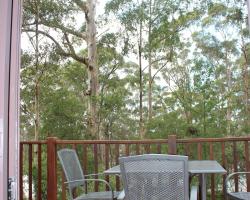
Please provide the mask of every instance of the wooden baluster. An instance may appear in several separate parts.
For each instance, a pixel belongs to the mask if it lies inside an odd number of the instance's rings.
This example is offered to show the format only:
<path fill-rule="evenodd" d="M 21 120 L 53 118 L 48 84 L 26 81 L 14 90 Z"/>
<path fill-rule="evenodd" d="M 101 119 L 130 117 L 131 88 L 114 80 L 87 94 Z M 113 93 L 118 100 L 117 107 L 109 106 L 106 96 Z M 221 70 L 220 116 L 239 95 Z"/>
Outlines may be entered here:
<path fill-rule="evenodd" d="M 168 154 L 176 155 L 177 151 L 176 140 L 176 135 L 169 135 L 168 138 Z"/>
<path fill-rule="evenodd" d="M 211 194 L 212 200 L 215 200 L 215 185 L 214 174 L 211 174 Z M 213 144 L 214 143 L 211 143 L 209 144 L 210 154 L 210 160 L 214 160 Z"/>
<path fill-rule="evenodd" d="M 244 143 L 245 149 L 245 163 L 246 171 L 248 171 L 249 173 L 250 169 L 249 154 L 249 145 L 248 141 L 245 141 L 245 145 Z M 248 174 L 246 175 L 247 191 L 250 192 L 250 175 Z"/>
<path fill-rule="evenodd" d="M 198 143 L 198 148 L 197 146 L 198 154 L 198 160 L 202 160 L 202 143 Z"/>
<path fill-rule="evenodd" d="M 140 145 L 138 144 L 136 144 L 136 155 L 139 155 L 140 153 Z"/>
<path fill-rule="evenodd" d="M 29 155 L 28 153 L 29 157 L 29 165 L 28 163 L 29 169 L 29 174 L 28 172 L 29 176 L 28 178 L 29 186 L 29 200 L 32 200 L 32 170 L 33 172 L 32 167 L 32 158 L 33 160 L 32 153 L 32 144 L 29 144 Z"/>
<path fill-rule="evenodd" d="M 88 166 L 87 168 L 88 164 L 88 158 L 87 160 L 88 156 L 87 149 L 87 144 L 83 144 L 82 146 L 83 150 L 83 158 L 82 156 L 83 160 L 82 158 L 83 162 L 83 166 L 82 164 L 83 168 L 83 172 L 85 176 L 86 175 L 88 174 Z M 85 188 L 86 193 L 88 190 L 87 183 L 86 181 Z"/>
<path fill-rule="evenodd" d="M 119 153 L 120 149 L 119 148 L 119 144 L 115 144 L 115 162 L 117 166 L 119 164 L 119 160 L 120 152 Z M 116 176 L 116 190 L 119 191 L 120 189 L 120 180 L 118 176 Z"/>
<path fill-rule="evenodd" d="M 129 151 L 129 144 L 125 144 L 125 155 L 128 156 L 129 156 L 130 152 Z"/>
<path fill-rule="evenodd" d="M 190 147 L 189 143 L 186 143 L 184 147 L 184 149 L 185 155 L 189 157 L 190 155 Z"/>
<path fill-rule="evenodd" d="M 105 168 L 106 170 L 109 169 L 109 159 L 110 155 L 109 157 L 109 151 L 110 147 L 109 144 L 105 144 Z M 107 175 L 106 174 L 105 179 L 108 183 L 109 181 L 109 176 Z M 106 184 L 106 192 L 107 190 L 108 192 L 109 188 Z"/>
<path fill-rule="evenodd" d="M 145 150 L 146 154 L 149 154 L 150 152 L 150 144 L 146 144 L 145 146 Z"/>
<path fill-rule="evenodd" d="M 161 154 L 161 144 L 159 144 L 161 143 L 157 144 L 157 153 L 160 154 Z"/>
<path fill-rule="evenodd" d="M 198 160 L 202 160 L 202 144 L 199 142 L 197 146 Z M 202 181 L 202 177 L 200 174 L 199 181 L 200 182 L 199 191 L 201 191 L 202 191 L 202 184 L 201 186 Z M 202 196 L 201 192 L 199 194 L 200 196 L 200 200 Z"/>
<path fill-rule="evenodd" d="M 94 173 L 97 174 L 98 172 L 98 149 L 97 144 L 94 144 Z M 96 192 L 100 191 L 99 190 L 99 183 L 97 182 L 95 182 L 95 187 L 94 185 L 95 191 Z M 98 176 L 95 176 L 96 179 L 98 179 Z"/>
<path fill-rule="evenodd" d="M 19 154 L 20 152 L 19 161 L 20 166 L 19 177 L 19 196 L 20 200 L 23 200 L 23 145 L 24 144 L 20 143 L 20 150 Z"/>
<path fill-rule="evenodd" d="M 222 165 L 225 170 L 226 168 L 226 163 L 225 148 L 225 142 L 222 142 L 221 144 L 222 158 Z M 225 184 L 226 174 L 223 174 L 223 193 L 224 199 L 226 196 L 226 191 Z"/>
<path fill-rule="evenodd" d="M 37 196 L 38 200 L 42 200 L 42 195 L 41 197 L 42 192 L 41 189 L 42 189 L 41 185 L 42 173 L 41 158 L 41 144 L 38 144 L 38 192 Z"/>
<path fill-rule="evenodd" d="M 47 139 L 47 199 L 52 200 L 56 200 L 57 198 L 57 175 L 56 160 L 57 162 L 56 153 L 56 146 L 57 138 L 51 137 Z"/>
<path fill-rule="evenodd" d="M 234 140 L 233 145 L 233 156 L 234 164 L 233 162 L 234 172 L 236 172 L 238 171 L 238 167 L 237 154 L 237 150 L 236 143 Z M 238 175 L 234 176 L 235 186 L 235 190 L 237 193 L 239 188 L 238 181 L 238 176 L 236 176 Z"/>
<path fill-rule="evenodd" d="M 62 199 L 62 200 L 66 200 L 66 187 L 65 183 L 66 181 L 64 173 L 62 169 L 61 170 L 61 181 L 62 179 L 61 183 L 62 187 L 61 185 L 62 189 L 62 193 L 61 191 Z M 64 143 L 62 146 L 61 144 L 61 148 L 65 148 L 65 147 Z"/>

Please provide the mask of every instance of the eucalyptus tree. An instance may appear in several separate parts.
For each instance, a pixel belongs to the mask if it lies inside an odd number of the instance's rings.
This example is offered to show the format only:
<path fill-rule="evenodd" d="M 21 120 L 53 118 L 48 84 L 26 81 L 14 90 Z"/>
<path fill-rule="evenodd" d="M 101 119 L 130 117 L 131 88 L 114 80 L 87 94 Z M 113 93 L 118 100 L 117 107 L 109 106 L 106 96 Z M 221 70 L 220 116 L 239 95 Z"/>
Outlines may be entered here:
<path fill-rule="evenodd" d="M 129 0 L 131 1 L 112 0 L 107 3 L 106 8 L 107 12 L 113 12 L 123 27 L 124 33 L 123 37 L 125 38 L 125 51 L 127 46 L 129 46 L 131 50 L 130 54 L 135 53 L 138 59 L 139 72 L 139 95 L 140 103 L 139 107 L 140 125 L 140 135 L 142 139 L 144 137 L 145 131 L 143 127 L 146 120 L 143 116 L 143 103 L 144 101 L 142 97 L 147 96 L 143 94 L 143 89 L 147 86 L 143 84 L 143 79 L 148 81 L 148 86 L 146 92 L 148 95 L 147 102 L 148 100 L 148 119 L 151 120 L 153 115 L 153 105 L 152 91 L 154 80 L 167 65 L 168 61 L 170 63 L 174 53 L 174 46 L 178 44 L 179 32 L 188 22 L 184 20 L 187 16 L 183 13 L 187 4 L 180 1 L 147 0 L 137 1 Z M 148 75 L 144 77 L 142 72 L 148 67 Z M 174 17 L 180 15 L 181 12 L 181 16 L 182 22 Z"/>
<path fill-rule="evenodd" d="M 33 1 L 25 0 L 23 5 L 24 9 L 23 26 L 23 32 L 35 33 L 46 37 L 55 48 L 56 52 L 63 57 L 70 58 L 85 65 L 88 72 L 89 81 L 88 82 L 89 88 L 85 91 L 85 95 L 88 97 L 89 107 L 88 105 L 89 114 L 88 123 L 90 132 L 92 136 L 98 138 L 98 123 L 97 119 L 98 111 L 98 104 L 97 102 L 99 89 L 97 60 L 96 39 L 95 11 L 96 7 L 96 0 L 90 0 L 85 1 L 79 0 L 59 0 L 55 1 L 45 0 L 42 1 L 38 0 Z M 78 51 L 79 47 L 84 47 L 88 49 L 86 55 Z M 78 17 L 80 16 L 86 20 L 79 23 Z M 41 28 L 38 30 L 33 26 L 38 23 Z M 34 22 L 34 19 L 38 19 L 38 22 Z"/>
<path fill-rule="evenodd" d="M 139 75 L 139 130 L 139 134 L 142 139 L 145 133 L 144 128 L 143 102 L 143 63 L 142 65 L 144 42 L 143 33 L 143 29 L 146 21 L 145 10 L 146 4 L 144 0 L 138 1 L 128 0 L 130 1 L 111 0 L 106 5 L 106 12 L 114 13 L 123 27 L 122 28 L 124 35 L 122 36 L 124 39 L 124 46 L 123 51 L 125 54 L 134 53 L 136 54 L 138 59 Z M 132 47 L 130 49 L 127 47 Z"/>
<path fill-rule="evenodd" d="M 163 84 L 166 84 L 164 88 L 166 97 L 168 100 L 170 96 L 174 97 L 178 103 L 174 106 L 182 106 L 187 126 L 192 127 L 192 118 L 191 114 L 192 102 L 192 97 L 190 79 L 191 79 L 190 74 L 190 59 L 188 60 L 189 55 L 191 51 L 188 49 L 193 47 L 185 41 L 185 34 L 189 31 L 189 27 L 197 22 L 203 14 L 203 10 L 202 5 L 192 6 L 187 2 L 177 1 L 167 1 L 161 3 L 156 9 L 155 13 L 159 13 L 155 19 L 151 35 L 151 52 L 153 52 L 153 60 L 152 65 L 154 68 L 154 75 L 153 73 L 150 79 L 151 84 L 157 76 L 160 75 Z M 168 105 L 166 101 L 164 105 Z"/>
<path fill-rule="evenodd" d="M 242 40 L 244 31 L 244 19 L 243 15 L 244 11 L 244 7 L 242 3 L 236 2 L 221 1 L 220 3 L 210 3 L 207 12 L 207 16 L 202 19 L 202 25 L 204 29 L 198 33 L 194 34 L 194 39 L 198 48 L 202 50 L 202 55 L 213 62 L 219 74 L 217 74 L 217 84 L 222 83 L 219 91 L 218 92 L 218 97 L 223 105 L 226 107 L 226 112 L 225 117 L 227 121 L 227 134 L 233 134 L 233 122 L 237 117 L 238 113 L 237 102 L 237 89 L 239 81 L 239 65 L 237 62 L 240 54 L 244 55 L 244 50 L 246 46 L 243 41 L 247 39 Z M 249 85 L 246 83 L 242 85 Z M 245 80 L 244 76 L 242 80 Z"/>
<path fill-rule="evenodd" d="M 238 62 L 240 67 L 241 67 L 241 72 L 242 76 L 241 83 L 239 83 L 239 87 L 242 88 L 238 90 L 240 94 L 243 87 L 243 92 L 242 90 L 243 95 L 239 95 L 240 99 L 243 99 L 239 102 L 242 102 L 243 108 L 240 114 L 240 119 L 244 120 L 243 121 L 243 129 L 241 130 L 242 132 L 247 134 L 249 132 L 250 128 L 250 100 L 249 92 L 250 88 L 249 83 L 250 76 L 249 71 L 249 64 L 250 66 L 249 58 L 250 54 L 249 49 L 250 48 L 249 43 L 245 43 L 245 40 L 243 36 L 242 38 L 241 55 L 237 62 Z M 249 35 L 249 33 L 246 34 Z"/>
<path fill-rule="evenodd" d="M 88 117 L 87 110 L 87 105 L 85 104 L 86 98 L 84 92 L 87 88 L 88 77 L 86 68 L 79 62 L 72 61 L 66 63 L 62 66 L 55 65 L 51 71 L 46 73 L 44 77 L 44 82 L 41 89 L 41 95 L 43 102 L 43 112 L 41 115 L 41 119 L 42 127 L 41 126 L 42 139 L 50 136 L 55 136 L 62 139 L 86 139 L 91 138 L 91 135 L 87 134 L 88 126 L 87 121 Z"/>
<path fill-rule="evenodd" d="M 33 103 L 34 105 L 32 110 L 34 111 L 34 122 L 34 140 L 37 140 L 39 136 L 40 128 L 40 107 L 39 103 L 40 93 L 40 81 L 44 71 L 46 67 L 46 58 L 47 56 L 45 52 L 39 52 L 39 44 L 40 46 L 40 49 L 42 49 L 42 44 L 41 46 L 39 43 L 41 39 L 38 34 L 39 28 L 38 20 L 39 16 L 39 11 L 38 13 L 39 8 L 38 4 L 34 4 L 34 20 L 33 22 L 35 34 L 34 37 L 27 33 L 27 37 L 31 45 L 30 46 L 30 52 L 33 52 L 33 55 L 30 54 L 34 61 L 32 62 L 32 59 L 30 60 L 32 64 L 33 63 L 35 69 L 34 70 L 34 79 L 30 82 L 34 82 L 34 87 L 32 91 L 34 92 L 32 96 L 34 96 L 34 101 Z M 26 53 L 26 55 L 26 60 L 28 57 Z"/>
<path fill-rule="evenodd" d="M 48 94 L 46 91 L 50 84 L 51 79 L 48 79 L 48 74 L 56 76 L 56 70 L 58 67 L 59 57 L 55 54 L 51 53 L 52 50 L 48 44 L 39 45 L 40 50 L 39 53 L 39 63 L 37 64 L 36 56 L 36 52 L 31 53 L 32 51 L 23 50 L 22 53 L 21 83 L 21 108 L 20 112 L 21 118 L 21 131 L 23 138 L 30 139 L 40 139 L 43 137 L 42 133 L 43 123 L 44 109 L 46 106 L 45 100 Z M 39 115 L 39 127 L 37 121 L 37 115 Z M 38 133 L 38 130 L 40 134 L 33 135 L 33 133 Z M 39 105 L 39 110 L 37 109 L 37 105 Z"/>
<path fill-rule="evenodd" d="M 216 68 L 211 60 L 208 60 L 202 56 L 198 56 L 194 61 L 191 72 L 193 76 L 193 86 L 192 90 L 194 95 L 192 109 L 194 110 L 193 117 L 194 123 L 199 131 L 197 135 L 208 137 L 216 136 L 218 134 L 225 135 L 226 131 L 225 121 L 225 117 L 223 115 L 222 108 L 218 105 L 220 105 L 220 99 L 218 98 L 217 91 L 216 73 Z"/>
<path fill-rule="evenodd" d="M 243 106 L 239 119 L 242 119 L 243 122 L 241 132 L 246 133 L 248 133 L 250 129 L 250 105 L 249 87 L 250 89 L 249 82 L 250 75 L 249 73 L 250 69 L 249 68 L 249 61 L 250 57 L 249 46 L 250 39 L 249 28 L 248 24 L 247 19 L 246 5 L 242 2 L 239 2 L 231 8 L 228 16 L 227 17 L 227 22 L 231 24 L 237 31 L 240 37 L 237 42 L 237 45 L 239 49 L 239 54 L 240 54 L 237 60 L 236 61 L 236 65 L 238 65 L 241 72 L 241 78 L 242 76 L 241 81 L 238 85 L 239 85 L 239 87 L 238 91 L 244 95 L 236 95 L 240 97 L 240 101 Z"/>
<path fill-rule="evenodd" d="M 136 80 L 131 78 L 127 73 L 129 70 L 133 70 L 134 66 L 134 63 L 128 62 L 125 61 L 123 55 L 117 51 L 118 45 L 119 45 L 117 35 L 113 33 L 107 33 L 100 38 L 98 45 L 98 61 L 100 68 L 100 99 L 99 126 L 100 132 L 102 132 L 104 138 L 109 139 L 128 138 L 133 132 L 135 126 L 133 122 L 133 118 L 131 114 L 133 107 L 129 106 L 131 100 L 132 92 L 130 89 L 131 85 L 135 84 Z"/>

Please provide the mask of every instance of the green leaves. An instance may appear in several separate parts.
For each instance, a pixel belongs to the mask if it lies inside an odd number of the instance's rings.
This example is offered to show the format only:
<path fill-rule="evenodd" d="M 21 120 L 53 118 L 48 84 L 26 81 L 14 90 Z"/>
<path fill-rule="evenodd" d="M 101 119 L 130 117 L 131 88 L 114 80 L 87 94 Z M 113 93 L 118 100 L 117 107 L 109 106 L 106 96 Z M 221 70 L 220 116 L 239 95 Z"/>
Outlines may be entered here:
<path fill-rule="evenodd" d="M 134 1 L 132 0 L 111 0 L 107 2 L 105 7 L 105 11 L 108 12 L 117 12 L 122 9 L 124 9 L 121 7 L 127 6 L 125 5 Z"/>
<path fill-rule="evenodd" d="M 106 138 L 115 139 L 138 138 L 140 118 L 142 112 L 142 122 L 147 138 L 166 138 L 168 134 L 176 134 L 181 137 L 206 137 L 217 136 L 216 133 L 223 135 L 246 133 L 250 130 L 248 97 L 249 89 L 249 66 L 250 62 L 249 31 L 246 25 L 246 7 L 242 2 L 234 1 L 216 1 L 148 0 L 109 0 L 105 7 L 106 14 L 99 23 L 97 48 L 98 56 L 97 60 L 99 67 L 99 95 L 94 100 L 98 107 L 98 128 Z M 36 54 L 32 51 L 23 50 L 22 54 L 21 95 L 21 130 L 32 138 L 34 134 L 36 89 L 39 88 L 39 110 L 41 139 L 51 135 L 55 135 L 61 138 L 73 139 L 91 138 L 88 127 L 90 123 L 88 113 L 88 70 L 84 64 L 87 60 L 86 40 L 83 7 L 79 4 L 84 1 L 49 0 L 39 1 L 24 0 L 24 28 L 33 30 L 28 37 L 34 48 L 35 44 L 35 16 L 39 15 L 39 30 L 51 35 L 61 48 L 39 32 L 39 62 L 36 66 Z M 152 119 L 148 121 L 149 111 L 150 92 L 152 103 Z M 139 101 L 142 93 L 142 102 Z"/>
<path fill-rule="evenodd" d="M 210 3 L 208 7 L 208 15 L 213 16 L 211 17 L 225 16 L 227 12 L 227 8 L 224 4 L 220 3 Z"/>

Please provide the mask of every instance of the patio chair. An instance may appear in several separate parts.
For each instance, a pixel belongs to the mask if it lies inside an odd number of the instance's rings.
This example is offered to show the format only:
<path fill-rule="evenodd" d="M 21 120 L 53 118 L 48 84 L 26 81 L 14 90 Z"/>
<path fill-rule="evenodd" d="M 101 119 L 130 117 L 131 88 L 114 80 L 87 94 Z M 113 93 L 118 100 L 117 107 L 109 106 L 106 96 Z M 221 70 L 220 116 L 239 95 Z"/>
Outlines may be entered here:
<path fill-rule="evenodd" d="M 70 199 L 73 200 L 112 200 L 117 198 L 118 194 L 118 192 L 113 192 L 113 191 L 110 185 L 107 181 L 101 179 L 89 178 L 91 179 L 86 179 L 86 177 L 93 176 L 97 174 L 85 175 L 84 175 L 77 155 L 75 150 L 69 149 L 62 149 L 57 152 L 57 153 L 64 172 L 67 182 L 64 183 L 68 184 Z M 107 185 L 110 191 L 100 192 L 94 192 L 86 193 L 79 195 L 81 196 L 74 197 L 74 191 L 78 188 L 82 187 L 84 191 L 85 190 L 85 186 L 89 181 L 100 182 L 101 182 Z"/>
<path fill-rule="evenodd" d="M 229 200 L 249 200 L 250 198 L 250 192 L 247 192 L 247 175 L 248 173 L 250 177 L 250 172 L 236 172 L 228 175 L 225 181 L 225 186 L 228 199 Z M 239 190 L 240 191 L 231 191 L 234 187 L 229 184 L 231 183 L 232 185 L 232 178 L 235 176 L 239 176 L 238 180 L 239 180 L 238 186 Z"/>
<path fill-rule="evenodd" d="M 156 154 L 149 154 L 145 155 L 142 155 L 126 157 L 122 157 L 119 159 L 122 179 L 124 187 L 125 197 L 126 200 L 188 200 L 192 200 L 197 199 L 198 193 L 197 187 L 192 187 L 190 194 L 193 196 L 189 198 L 189 185 L 188 162 L 188 157 L 186 156 L 162 155 Z"/>

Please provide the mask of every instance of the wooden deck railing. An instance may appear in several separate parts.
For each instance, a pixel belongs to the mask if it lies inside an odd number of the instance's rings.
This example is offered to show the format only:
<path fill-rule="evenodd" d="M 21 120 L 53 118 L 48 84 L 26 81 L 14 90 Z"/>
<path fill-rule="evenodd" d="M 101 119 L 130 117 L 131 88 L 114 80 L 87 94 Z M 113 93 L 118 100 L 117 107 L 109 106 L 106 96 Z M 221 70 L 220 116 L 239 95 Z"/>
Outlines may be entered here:
<path fill-rule="evenodd" d="M 126 155 L 133 155 L 149 153 L 177 154 L 188 155 L 190 160 L 194 159 L 205 160 L 212 159 L 218 161 L 229 173 L 239 171 L 250 171 L 249 152 L 249 145 L 250 137 L 207 138 L 177 139 L 174 135 L 165 140 L 89 140 L 59 140 L 56 138 L 49 138 L 45 141 L 38 141 L 20 142 L 20 200 L 28 199 L 31 200 L 35 199 L 40 200 L 44 199 L 53 200 L 59 199 L 66 200 L 66 189 L 63 183 L 65 179 L 57 159 L 56 151 L 62 148 L 72 148 L 76 149 L 84 170 L 84 174 L 95 173 L 99 173 L 113 166 L 118 164 L 118 157 Z M 224 185 L 226 175 L 211 175 L 208 181 L 208 194 L 212 200 L 223 198 L 225 190 Z M 118 177 L 107 176 L 103 178 L 112 183 L 116 190 L 121 190 L 121 185 Z M 94 191 L 99 191 L 100 187 L 97 182 L 93 187 Z M 236 175 L 235 180 L 235 190 L 238 191 L 238 178 Z M 250 183 L 248 180 L 248 189 L 250 192 Z"/>

